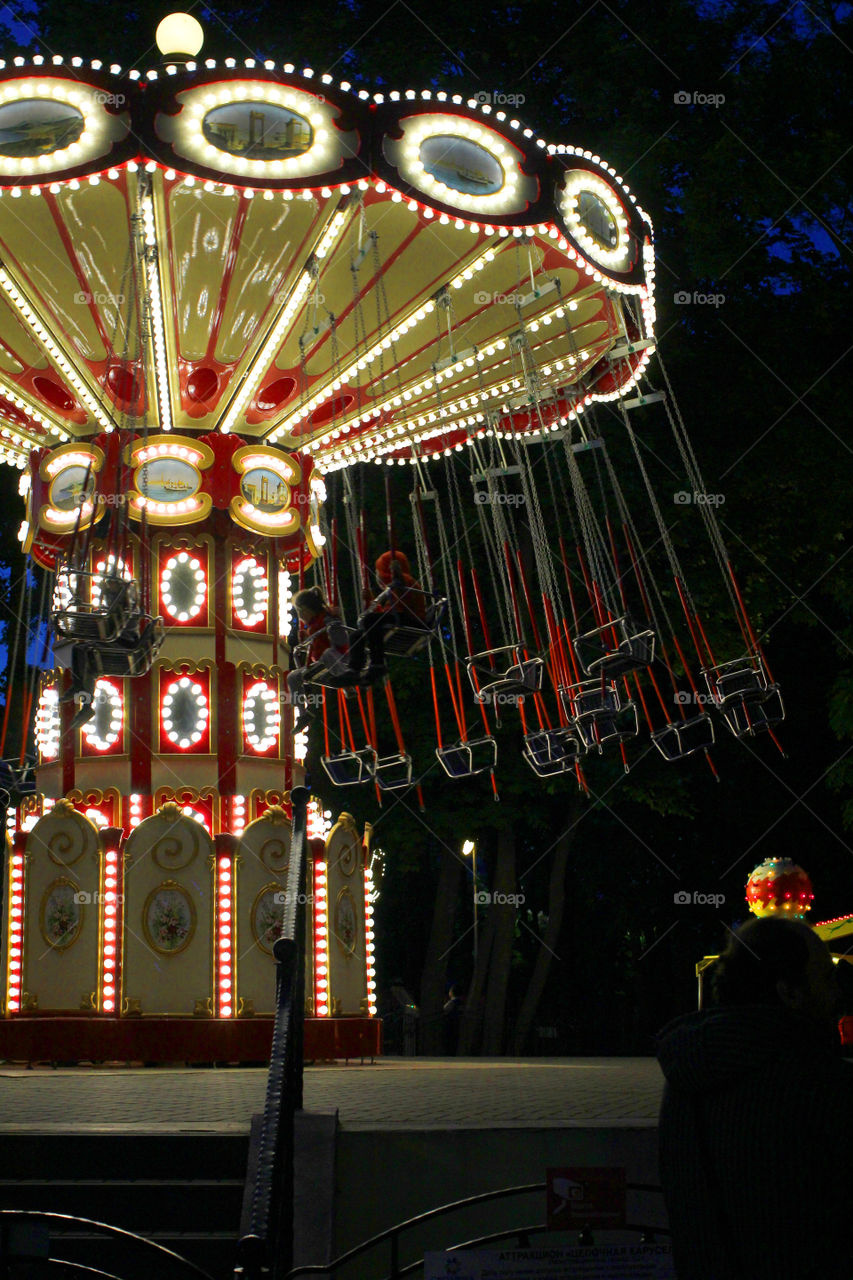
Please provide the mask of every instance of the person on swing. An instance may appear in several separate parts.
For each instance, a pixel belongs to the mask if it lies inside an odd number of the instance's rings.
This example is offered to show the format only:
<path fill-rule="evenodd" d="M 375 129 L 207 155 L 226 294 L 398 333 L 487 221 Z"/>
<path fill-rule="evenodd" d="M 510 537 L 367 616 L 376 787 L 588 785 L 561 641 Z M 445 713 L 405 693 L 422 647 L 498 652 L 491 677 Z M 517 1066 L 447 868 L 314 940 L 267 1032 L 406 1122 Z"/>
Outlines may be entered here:
<path fill-rule="evenodd" d="M 376 575 L 383 589 L 358 619 L 358 631 L 350 646 L 349 667 L 355 673 L 361 676 L 366 648 L 369 654 L 369 664 L 362 676 L 370 682 L 387 674 L 384 643 L 386 631 L 392 627 L 402 626 L 426 629 L 426 596 L 420 584 L 412 577 L 407 557 L 402 551 L 386 551 L 375 562 Z"/>
<path fill-rule="evenodd" d="M 338 610 L 328 603 L 319 588 L 308 588 L 298 591 L 292 600 L 304 637 L 311 640 L 305 664 L 290 671 L 287 680 L 290 696 L 299 713 L 294 724 L 294 733 L 300 732 L 310 724 L 314 717 L 308 706 L 305 686 L 320 674 L 339 675 L 347 673 L 348 634 Z"/>

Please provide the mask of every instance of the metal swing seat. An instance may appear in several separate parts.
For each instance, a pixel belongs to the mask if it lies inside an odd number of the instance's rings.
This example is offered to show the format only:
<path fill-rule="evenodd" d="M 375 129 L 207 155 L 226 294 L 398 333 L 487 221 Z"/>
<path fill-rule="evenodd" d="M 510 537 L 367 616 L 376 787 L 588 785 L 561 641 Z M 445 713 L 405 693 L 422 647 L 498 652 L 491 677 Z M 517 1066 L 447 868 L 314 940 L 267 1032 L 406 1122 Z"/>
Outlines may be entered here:
<path fill-rule="evenodd" d="M 577 637 L 573 642 L 573 647 L 584 672 L 590 676 L 604 676 L 609 679 L 644 669 L 654 661 L 656 636 L 651 629 L 639 631 L 627 616 L 622 616 Z"/>
<path fill-rule="evenodd" d="M 447 601 L 445 597 L 435 597 L 426 609 L 422 623 L 418 619 L 418 625 L 414 624 L 415 615 L 408 611 L 413 621 L 394 621 L 391 613 L 383 634 L 383 645 L 386 656 L 410 657 L 423 650 L 436 635 L 447 614 Z"/>
<path fill-rule="evenodd" d="M 407 754 L 393 754 L 383 757 L 376 758 L 374 768 L 374 780 L 381 791 L 390 791 L 405 790 L 411 786 L 412 772 L 412 758 Z"/>
<path fill-rule="evenodd" d="M 64 606 L 54 611 L 51 616 L 52 629 L 57 640 L 74 643 L 99 642 L 108 643 L 117 639 L 134 616 L 139 614 L 139 591 L 135 580 L 81 570 L 71 570 L 64 568 L 58 573 L 57 580 L 64 576 L 72 599 Z M 91 587 L 95 578 L 99 581 L 100 599 L 97 604 L 91 601 Z M 70 587 L 69 578 L 75 578 L 74 588 Z M 87 581 L 90 588 L 89 592 L 83 593 Z"/>
<path fill-rule="evenodd" d="M 137 615 L 138 627 L 136 636 L 121 634 L 113 641 L 100 644 L 92 644 L 88 646 L 93 668 L 97 676 L 120 678 L 141 676 L 150 669 L 162 645 L 165 635 L 163 618 Z M 131 617 L 129 624 L 134 623 Z"/>
<path fill-rule="evenodd" d="M 319 662 L 312 663 L 307 660 L 311 647 L 322 632 L 318 632 L 295 645 L 292 651 L 295 668 L 308 669 L 312 666 L 316 666 L 317 670 L 306 677 L 306 686 L 317 686 L 324 688 L 344 690 L 345 694 L 349 691 L 366 685 L 363 675 L 348 668 L 335 672 L 323 667 Z M 357 634 L 357 628 L 345 627 L 350 645 Z"/>
<path fill-rule="evenodd" d="M 740 658 L 713 668 L 704 668 L 702 672 L 714 705 L 723 712 L 730 704 L 739 706 L 746 702 L 762 702 L 771 689 L 765 669 L 759 659 Z"/>
<path fill-rule="evenodd" d="M 758 733 L 768 730 L 785 719 L 785 710 L 779 686 L 773 684 L 768 686 L 764 697 L 759 701 L 743 696 L 738 702 L 731 702 L 721 710 L 724 722 L 735 737 L 754 736 Z"/>
<path fill-rule="evenodd" d="M 457 779 L 471 777 L 495 768 L 497 760 L 497 741 L 490 736 L 457 743 L 451 746 L 436 749 L 436 756 L 448 777 Z"/>
<path fill-rule="evenodd" d="M 466 669 L 475 694 L 475 701 L 482 703 L 496 701 L 515 702 L 527 695 L 538 692 L 542 685 L 544 662 L 540 657 L 522 658 L 522 646 L 510 645 L 484 651 L 466 659 Z M 496 657 L 502 659 L 496 667 L 494 660 Z M 508 656 L 514 660 L 506 665 Z M 506 668 L 499 672 L 499 666 Z"/>
<path fill-rule="evenodd" d="M 559 694 L 571 726 L 586 750 L 596 748 L 601 752 L 603 746 L 612 743 L 620 743 L 636 736 L 639 730 L 637 710 L 633 701 L 622 702 L 616 686 L 598 679 L 559 688 Z"/>
<path fill-rule="evenodd" d="M 374 781 L 377 752 L 369 746 L 364 748 L 321 758 L 322 767 L 333 784 L 337 786 L 354 786 Z"/>
<path fill-rule="evenodd" d="M 534 731 L 525 736 L 522 751 L 523 757 L 537 775 L 544 778 L 554 776 L 572 769 L 582 753 L 583 748 L 582 743 L 571 728 L 560 728 Z"/>
<path fill-rule="evenodd" d="M 715 738 L 713 721 L 707 713 L 703 712 L 680 722 L 668 723 L 661 729 L 651 734 L 651 739 L 665 760 L 671 762 L 682 759 L 698 751 L 707 749 L 714 744 Z"/>

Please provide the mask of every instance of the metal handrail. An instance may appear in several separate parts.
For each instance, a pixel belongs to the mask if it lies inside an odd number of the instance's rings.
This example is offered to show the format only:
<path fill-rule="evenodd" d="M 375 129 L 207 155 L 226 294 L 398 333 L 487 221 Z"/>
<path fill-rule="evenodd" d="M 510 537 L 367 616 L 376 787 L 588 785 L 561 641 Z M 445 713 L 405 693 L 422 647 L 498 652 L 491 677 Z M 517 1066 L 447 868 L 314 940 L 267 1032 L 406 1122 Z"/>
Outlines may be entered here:
<path fill-rule="evenodd" d="M 520 1185 L 479 1194 L 439 1206 L 396 1224 L 373 1236 L 327 1263 L 305 1265 L 292 1269 L 281 1280 L 294 1280 L 296 1276 L 313 1275 L 329 1275 L 350 1261 L 387 1240 L 391 1240 L 391 1261 L 390 1280 L 397 1280 L 423 1266 L 423 1258 L 401 1269 L 399 1265 L 399 1236 L 406 1230 L 439 1216 L 482 1203 L 546 1190 L 547 1182 Z M 452 1246 L 449 1251 L 463 1250 L 515 1236 L 538 1234 L 548 1231 L 547 1225 L 536 1224 L 529 1226 L 519 1227 L 477 1238 Z M 668 1227 L 627 1224 L 619 1230 L 637 1231 L 646 1234 L 670 1235 Z M 626 1191 L 662 1193 L 662 1187 L 652 1184 L 626 1183 Z"/>
<path fill-rule="evenodd" d="M 197 1265 L 163 1245 L 131 1231 L 84 1217 L 48 1211 L 15 1209 L 1 1209 L 0 1214 L 0 1263 L 9 1260 L 7 1256 L 8 1247 L 4 1225 L 11 1222 L 28 1220 L 69 1225 L 89 1227 L 102 1234 L 153 1250 L 161 1257 L 165 1255 L 174 1263 L 203 1280 L 213 1280 L 210 1274 Z M 55 1261 L 52 1259 L 40 1259 L 36 1257 L 27 1261 L 40 1262 Z M 70 1263 L 74 1267 L 80 1264 Z"/>
<path fill-rule="evenodd" d="M 282 933 L 272 949 L 277 963 L 276 1012 L 264 1110 L 257 1145 L 252 1145 L 244 1195 L 244 1230 L 238 1243 L 234 1276 L 240 1280 L 258 1280 L 265 1275 L 277 1280 L 291 1269 L 293 1258 L 293 1200 L 294 1112 L 303 1106 L 303 1047 L 305 968 L 305 897 L 308 788 L 298 787 L 291 792 L 292 828 Z"/>

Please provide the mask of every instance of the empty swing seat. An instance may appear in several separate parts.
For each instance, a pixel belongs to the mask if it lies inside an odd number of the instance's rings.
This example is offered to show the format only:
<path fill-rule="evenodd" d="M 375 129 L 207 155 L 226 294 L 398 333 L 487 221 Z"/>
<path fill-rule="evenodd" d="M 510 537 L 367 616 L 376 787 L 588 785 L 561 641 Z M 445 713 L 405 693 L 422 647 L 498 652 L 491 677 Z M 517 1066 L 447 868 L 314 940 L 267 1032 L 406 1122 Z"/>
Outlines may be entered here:
<path fill-rule="evenodd" d="M 436 756 L 448 776 L 452 778 L 463 778 L 470 777 L 495 768 L 497 759 L 497 742 L 491 736 L 459 743 L 449 747 L 436 749 Z"/>
<path fill-rule="evenodd" d="M 723 709 L 732 704 L 741 705 L 744 700 L 760 702 L 767 696 L 770 688 L 763 665 L 748 659 L 739 659 L 715 668 L 702 669 L 712 700 L 718 708 Z"/>
<path fill-rule="evenodd" d="M 582 744 L 572 731 L 567 728 L 534 731 L 525 736 L 522 752 L 524 758 L 538 776 L 543 777 L 554 776 L 572 769 L 581 754 Z"/>
<path fill-rule="evenodd" d="M 397 622 L 390 618 L 383 634 L 384 654 L 392 656 L 413 656 L 425 648 L 435 636 L 447 613 L 447 601 L 444 597 L 435 599 L 426 610 L 422 624 L 418 625 L 403 621 Z"/>
<path fill-rule="evenodd" d="M 411 785 L 412 765 L 412 758 L 407 754 L 398 754 L 375 759 L 374 778 L 381 791 L 391 791 L 407 789 Z"/>
<path fill-rule="evenodd" d="M 337 786 L 349 786 L 367 783 L 373 780 L 377 756 L 372 747 L 366 747 L 356 751 L 343 752 L 336 755 L 321 758 L 321 764 L 331 782 Z"/>
<path fill-rule="evenodd" d="M 738 702 L 731 702 L 722 709 L 722 716 L 729 730 L 738 738 L 748 735 L 753 736 L 758 733 L 768 730 L 785 719 L 785 710 L 779 687 L 775 684 L 770 686 L 762 701 L 754 701 L 745 696 Z"/>
<path fill-rule="evenodd" d="M 605 745 L 618 744 L 638 735 L 639 727 L 637 709 L 632 700 L 621 705 L 618 710 L 585 715 L 576 722 L 576 731 L 583 745 L 588 750 L 596 747 L 600 753 Z"/>
<path fill-rule="evenodd" d="M 466 667 L 475 695 L 475 700 L 481 703 L 498 701 L 515 702 L 526 695 L 538 692 L 542 685 L 544 665 L 542 658 L 522 658 L 520 646 L 505 646 L 477 654 L 466 660 Z M 515 660 L 505 666 L 509 654 Z"/>
<path fill-rule="evenodd" d="M 683 721 L 670 723 L 651 735 L 653 742 L 665 760 L 672 762 L 686 757 L 698 751 L 705 750 L 714 744 L 715 739 L 713 722 L 707 713 L 701 713 Z"/>
<path fill-rule="evenodd" d="M 619 692 L 616 686 L 598 679 L 558 688 L 558 692 L 565 711 L 572 724 L 593 716 L 611 715 L 618 711 L 621 705 Z"/>
<path fill-rule="evenodd" d="M 572 642 L 578 659 L 585 673 L 590 676 L 603 675 L 607 678 L 617 677 L 646 668 L 654 661 L 656 633 L 649 629 L 641 631 L 636 630 L 627 617 L 621 617 L 579 636 Z"/>

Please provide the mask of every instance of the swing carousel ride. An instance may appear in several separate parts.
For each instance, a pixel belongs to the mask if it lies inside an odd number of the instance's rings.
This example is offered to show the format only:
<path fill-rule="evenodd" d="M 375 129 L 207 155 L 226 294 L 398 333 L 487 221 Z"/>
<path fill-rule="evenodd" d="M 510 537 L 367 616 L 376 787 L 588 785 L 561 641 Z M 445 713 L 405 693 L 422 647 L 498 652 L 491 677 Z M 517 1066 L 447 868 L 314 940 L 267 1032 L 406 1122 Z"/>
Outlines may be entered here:
<path fill-rule="evenodd" d="M 10 806 L 5 945 L 5 1027 L 41 1009 L 117 1024 L 187 1013 L 204 1026 L 261 1023 L 272 1002 L 269 956 L 286 862 L 290 788 L 302 779 L 308 736 L 294 732 L 286 675 L 301 653 L 289 603 L 296 589 L 317 584 L 350 626 L 377 586 L 369 561 L 359 476 L 369 463 L 385 467 L 390 552 L 407 549 L 423 606 L 408 620 L 392 609 L 383 617 L 384 668 L 306 675 L 322 716 L 321 765 L 336 788 L 366 784 L 382 794 L 417 787 L 428 763 L 451 785 L 485 773 L 497 799 L 497 718 L 518 717 L 518 753 L 536 777 L 586 786 L 584 760 L 612 751 L 628 766 L 633 742 L 673 763 L 708 753 L 721 726 L 735 737 L 772 732 L 784 709 L 750 621 L 665 371 L 661 391 L 645 381 L 655 342 L 653 226 L 627 184 L 603 158 L 577 147 L 547 143 L 509 113 L 459 94 L 411 89 L 374 94 L 288 64 L 195 61 L 185 52 L 146 74 L 55 56 L 0 67 L 0 459 L 18 471 L 26 510 L 19 537 L 32 567 L 18 608 L 23 627 L 50 616 L 43 643 L 28 641 L 29 683 L 7 696 L 0 754 L 28 765 L 28 726 L 35 716 L 34 788 Z M 370 834 L 314 809 L 310 831 L 314 898 L 309 990 L 312 1019 L 365 1024 L 375 1012 Z M 669 424 L 694 514 L 703 522 L 742 637 L 738 653 L 719 659 L 690 589 L 634 427 L 638 407 Z M 406 657 L 422 662 L 436 720 L 435 758 L 412 765 L 393 694 L 394 668 Z M 641 523 L 611 456 L 617 439 L 645 508 Z M 401 530 L 393 468 L 409 469 L 411 518 Z M 11 706 L 21 706 L 21 743 L 11 743 Z"/>

